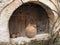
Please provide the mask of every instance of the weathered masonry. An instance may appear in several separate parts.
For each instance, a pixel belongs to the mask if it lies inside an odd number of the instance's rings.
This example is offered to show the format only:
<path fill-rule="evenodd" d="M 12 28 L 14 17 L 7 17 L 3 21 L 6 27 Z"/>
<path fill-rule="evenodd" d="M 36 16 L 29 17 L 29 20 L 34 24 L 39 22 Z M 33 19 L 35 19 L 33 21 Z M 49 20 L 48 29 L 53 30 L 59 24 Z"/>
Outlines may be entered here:
<path fill-rule="evenodd" d="M 33 37 L 35 35 L 44 33 L 48 33 L 53 25 L 55 21 L 56 21 L 59 16 L 57 13 L 58 11 L 58 5 L 56 1 L 54 0 L 0 0 L 0 41 L 3 42 L 9 42 L 12 35 L 12 34 L 16 33 L 20 33 L 17 35 L 20 37 L 24 36 L 22 37 Z M 53 32 L 56 32 L 54 31 L 59 30 L 59 28 L 57 29 L 54 28 Z M 31 28 L 33 30 L 28 30 Z M 25 36 L 25 31 L 27 33 Z M 30 34 L 28 33 L 32 33 L 32 35 Z M 29 27 L 30 26 L 32 27 Z"/>

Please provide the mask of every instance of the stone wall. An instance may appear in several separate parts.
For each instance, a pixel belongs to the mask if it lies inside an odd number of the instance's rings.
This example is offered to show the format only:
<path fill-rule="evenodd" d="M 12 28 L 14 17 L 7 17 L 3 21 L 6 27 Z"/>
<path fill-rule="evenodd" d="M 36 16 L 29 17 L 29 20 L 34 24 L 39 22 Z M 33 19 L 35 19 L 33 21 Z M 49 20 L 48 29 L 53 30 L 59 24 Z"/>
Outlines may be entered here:
<path fill-rule="evenodd" d="M 9 42 L 10 40 L 10 39 L 9 35 L 10 37 L 9 32 L 8 24 L 10 17 L 15 10 L 21 5 L 24 3 L 31 2 L 41 5 L 47 12 L 50 19 L 49 18 L 50 22 L 50 23 L 51 28 L 54 22 L 55 22 L 58 17 L 58 14 L 55 12 L 58 12 L 58 6 L 56 1 L 54 0 L 21 0 L 23 1 L 19 0 L 0 0 L 0 41 L 3 42 Z M 54 31 L 56 30 L 55 28 Z M 52 10 L 51 11 L 51 9 L 52 9 Z M 58 24 L 58 23 L 57 22 L 57 24 Z"/>

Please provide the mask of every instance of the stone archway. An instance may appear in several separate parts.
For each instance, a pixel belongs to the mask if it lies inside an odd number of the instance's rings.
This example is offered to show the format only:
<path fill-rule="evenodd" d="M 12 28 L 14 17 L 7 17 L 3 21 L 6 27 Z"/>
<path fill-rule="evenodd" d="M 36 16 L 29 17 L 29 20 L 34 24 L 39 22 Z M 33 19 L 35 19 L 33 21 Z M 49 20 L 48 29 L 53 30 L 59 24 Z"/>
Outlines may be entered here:
<path fill-rule="evenodd" d="M 6 7 L 1 13 L 1 14 L 0 27 L 0 29 L 1 33 L 0 34 L 1 34 L 0 39 L 2 42 L 9 42 L 10 40 L 8 39 L 10 39 L 9 35 L 9 31 L 8 24 L 10 17 L 15 10 L 21 5 L 22 5 L 22 2 L 19 0 L 15 0 L 15 1 Z M 53 13 L 50 8 L 41 2 L 35 1 L 32 2 L 40 5 L 41 5 L 47 12 L 50 18 L 50 23 L 51 24 L 53 23 L 51 21 L 52 21 L 55 22 L 52 20 L 51 19 L 54 17 L 55 20 L 55 15 Z M 47 9 L 48 9 L 49 10 L 47 10 Z M 52 16 L 52 17 L 51 18 L 51 16 Z M 7 39 L 6 40 L 6 38 L 7 38 Z M 5 40 L 6 41 L 4 41 L 4 40 Z"/>
<path fill-rule="evenodd" d="M 28 28 L 28 30 L 27 30 L 28 32 L 27 33 L 29 34 L 29 37 L 31 37 L 31 35 L 30 35 L 32 33 L 33 36 L 32 37 L 34 37 L 34 35 L 33 34 L 37 35 L 37 34 L 40 34 L 45 32 L 45 33 L 48 33 L 49 30 L 49 18 L 47 13 L 43 7 L 40 6 L 41 6 L 32 2 L 25 3 L 21 5 L 20 7 L 19 7 L 13 12 L 12 16 L 11 16 L 8 24 L 9 24 L 9 32 L 10 32 L 11 37 L 20 37 L 20 36 L 26 36 L 27 34 L 24 33 L 26 32 L 26 28 Z M 28 27 L 29 25 L 30 27 Z M 29 32 L 31 30 L 31 32 Z M 35 28 L 33 29 L 33 28 Z M 35 32 L 35 31 L 37 31 Z M 18 34 L 20 34 L 18 35 Z M 34 30 L 35 29 L 35 30 Z M 28 33 L 29 32 L 29 33 Z M 33 32 L 33 33 L 32 32 Z M 29 34 L 30 33 L 30 34 Z M 15 35 L 15 36 L 14 36 Z"/>

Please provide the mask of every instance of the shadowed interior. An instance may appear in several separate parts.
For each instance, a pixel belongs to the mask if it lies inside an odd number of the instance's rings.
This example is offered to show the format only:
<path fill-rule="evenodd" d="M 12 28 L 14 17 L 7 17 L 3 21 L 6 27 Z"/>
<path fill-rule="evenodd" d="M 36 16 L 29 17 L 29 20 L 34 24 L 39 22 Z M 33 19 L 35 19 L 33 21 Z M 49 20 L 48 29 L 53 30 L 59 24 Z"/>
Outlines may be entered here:
<path fill-rule="evenodd" d="M 43 33 L 48 31 L 49 29 L 49 18 L 47 13 L 44 8 L 37 4 L 31 3 L 25 3 L 23 4 L 15 10 L 10 18 L 9 23 L 9 28 L 10 36 L 11 38 L 13 33 L 13 36 L 17 37 L 23 36 L 27 36 L 25 34 L 25 31 L 29 24 L 30 24 L 34 27 L 33 28 L 37 30 L 37 34 Z M 35 32 L 31 33 L 33 34 Z M 31 27 L 30 29 L 32 29 Z M 35 30 L 31 30 L 33 31 Z M 17 36 L 15 36 L 15 35 L 16 35 Z"/>

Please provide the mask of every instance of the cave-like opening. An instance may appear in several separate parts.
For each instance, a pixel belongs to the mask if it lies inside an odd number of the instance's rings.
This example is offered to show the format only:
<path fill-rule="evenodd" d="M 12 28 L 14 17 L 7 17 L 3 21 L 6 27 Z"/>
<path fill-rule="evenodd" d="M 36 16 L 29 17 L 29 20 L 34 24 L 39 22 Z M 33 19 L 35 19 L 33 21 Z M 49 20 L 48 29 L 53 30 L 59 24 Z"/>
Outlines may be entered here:
<path fill-rule="evenodd" d="M 44 8 L 39 5 L 34 3 L 24 3 L 24 4 L 22 4 L 20 7 L 17 8 L 17 9 L 13 12 L 12 16 L 10 17 L 10 20 L 9 20 L 9 32 L 10 32 L 10 35 L 11 37 L 15 38 L 15 37 L 26 36 L 27 35 L 28 37 L 30 36 L 32 37 L 37 34 L 43 33 L 49 30 L 49 18 L 48 18 L 48 15 Z M 26 33 L 26 28 L 28 28 L 28 31 L 27 31 L 28 33 L 27 34 L 25 34 Z M 31 34 L 31 35 L 27 35 L 29 33 L 29 34 Z M 31 27 L 28 26 L 30 25 Z M 32 29 L 32 28 L 34 28 Z M 29 31 L 31 31 L 29 32 Z M 31 29 L 31 30 L 30 30 Z M 32 36 L 31 36 L 32 35 Z"/>

